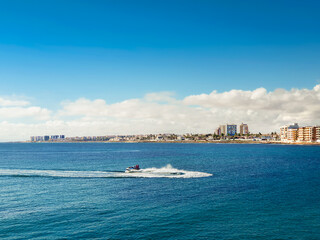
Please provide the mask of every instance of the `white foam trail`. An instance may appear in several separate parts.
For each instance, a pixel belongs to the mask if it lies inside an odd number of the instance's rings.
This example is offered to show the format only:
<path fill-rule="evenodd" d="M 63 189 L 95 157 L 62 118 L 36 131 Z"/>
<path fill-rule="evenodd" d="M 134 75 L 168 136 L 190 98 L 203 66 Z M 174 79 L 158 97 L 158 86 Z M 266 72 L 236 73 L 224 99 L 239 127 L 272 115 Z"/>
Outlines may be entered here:
<path fill-rule="evenodd" d="M 0 169 L 0 176 L 5 176 L 28 177 L 54 177 L 77 178 L 192 178 L 207 177 L 212 176 L 212 174 L 201 172 L 181 170 L 173 168 L 169 163 L 166 167 L 160 168 L 148 168 L 144 169 L 140 172 L 131 173 L 119 172 L 90 171 L 74 171 L 52 170 L 35 170 L 13 169 Z"/>
<path fill-rule="evenodd" d="M 208 177 L 213 175 L 209 173 L 208 173 L 193 171 L 181 170 L 174 168 L 169 164 L 167 166 L 160 168 L 150 168 L 142 169 L 142 173 L 133 173 L 139 175 L 139 177 L 159 177 L 178 178 L 191 178 Z"/>

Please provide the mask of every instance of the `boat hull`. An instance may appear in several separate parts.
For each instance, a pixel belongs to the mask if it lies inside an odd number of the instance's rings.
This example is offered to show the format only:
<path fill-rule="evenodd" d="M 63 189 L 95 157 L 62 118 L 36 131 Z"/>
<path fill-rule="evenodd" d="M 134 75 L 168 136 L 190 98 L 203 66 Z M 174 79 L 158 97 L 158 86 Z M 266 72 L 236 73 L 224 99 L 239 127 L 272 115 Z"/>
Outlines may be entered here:
<path fill-rule="evenodd" d="M 142 172 L 142 170 L 132 169 L 126 169 L 125 172 L 128 173 L 137 173 Z"/>

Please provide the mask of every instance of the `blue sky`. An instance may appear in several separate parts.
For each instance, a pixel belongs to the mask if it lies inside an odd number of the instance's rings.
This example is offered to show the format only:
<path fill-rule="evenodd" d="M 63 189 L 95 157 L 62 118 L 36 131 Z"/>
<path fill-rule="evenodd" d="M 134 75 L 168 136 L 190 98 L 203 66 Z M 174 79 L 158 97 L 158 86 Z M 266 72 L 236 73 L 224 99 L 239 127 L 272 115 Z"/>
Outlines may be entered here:
<path fill-rule="evenodd" d="M 51 106 L 64 99 L 75 99 L 79 97 L 96 98 L 105 98 L 109 103 L 131 98 L 140 97 L 149 92 L 174 91 L 180 98 L 192 94 L 209 93 L 214 90 L 225 91 L 232 89 L 252 90 L 259 87 L 264 87 L 270 90 L 278 88 L 311 88 L 320 80 L 320 2 L 314 1 L 82 1 L 1 1 L 0 16 L 0 65 L 1 95 L 23 95 L 34 98 L 38 104 Z"/>
<path fill-rule="evenodd" d="M 234 96 L 234 89 L 246 92 L 242 94 L 259 95 L 261 99 L 268 98 L 268 91 L 278 98 L 277 88 L 285 89 L 289 99 L 297 93 L 289 91 L 293 88 L 299 89 L 298 94 L 306 94 L 302 89 L 309 89 L 314 99 L 318 98 L 320 78 L 320 1 L 187 1 L 110 1 L 49 1 L 15 1 L 0 1 L 0 106 L 21 106 L 21 114 L 16 115 L 17 109 L 0 109 L 0 121 L 11 123 L 36 123 L 50 119 L 65 121 L 59 114 L 67 109 L 79 115 L 78 104 L 87 104 L 88 109 L 95 107 L 105 112 L 105 116 L 109 117 L 109 104 L 115 104 L 132 99 L 144 99 L 149 93 L 157 93 L 156 99 L 169 99 L 173 96 L 170 92 L 175 93 L 173 102 L 187 98 L 192 95 L 209 94 L 214 91 L 218 93 L 226 93 L 231 100 Z M 314 108 L 305 114 L 305 122 L 312 122 L 318 109 Z M 275 118 L 279 117 L 273 128 L 291 119 L 287 116 L 283 116 L 279 113 Z M 223 110 L 215 95 L 210 98 L 212 110 L 218 104 Z M 243 112 L 243 116 L 254 122 L 251 113 Z M 26 116 L 39 114 L 39 116 L 29 120 Z M 195 99 L 200 105 L 207 106 L 207 104 Z M 225 119 L 232 119 L 226 111 Z M 14 102 L 19 100 L 28 101 L 27 105 L 23 102 Z M 106 105 L 100 102 L 96 103 L 96 99 L 102 100 Z M 260 131 L 258 124 L 255 130 Z M 265 112 L 257 115 L 265 116 Z M 7 119 L 7 114 L 12 117 Z M 192 128 L 195 132 L 197 127 Z"/>

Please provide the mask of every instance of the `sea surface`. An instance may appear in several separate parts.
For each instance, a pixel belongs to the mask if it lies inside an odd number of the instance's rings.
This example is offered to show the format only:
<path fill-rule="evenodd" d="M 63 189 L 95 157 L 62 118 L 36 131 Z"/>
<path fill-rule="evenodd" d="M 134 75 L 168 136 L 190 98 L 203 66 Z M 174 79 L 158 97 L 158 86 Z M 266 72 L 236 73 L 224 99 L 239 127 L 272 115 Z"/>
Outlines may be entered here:
<path fill-rule="evenodd" d="M 267 239 L 320 239 L 320 146 L 238 144 L 123 143 L 0 143 L 0 239 L 198 239 Z M 139 163 L 143 171 L 139 173 L 124 173 L 125 168 Z"/>

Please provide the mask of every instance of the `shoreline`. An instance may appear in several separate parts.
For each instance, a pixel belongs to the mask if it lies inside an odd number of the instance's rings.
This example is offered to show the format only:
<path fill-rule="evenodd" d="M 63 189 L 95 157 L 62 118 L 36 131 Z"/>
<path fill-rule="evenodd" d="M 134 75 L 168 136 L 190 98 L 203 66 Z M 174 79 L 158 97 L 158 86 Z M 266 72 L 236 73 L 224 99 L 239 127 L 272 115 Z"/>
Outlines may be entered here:
<path fill-rule="evenodd" d="M 178 141 L 172 140 L 174 141 L 44 141 L 34 142 L 28 141 L 6 142 L 7 143 L 178 143 L 185 144 L 183 143 L 205 144 L 264 144 L 269 145 L 267 144 L 286 145 L 303 145 L 320 146 L 320 142 L 292 142 L 268 141 L 243 141 L 231 140 L 221 141 L 219 140 L 215 141 L 205 140 L 201 141 L 201 140 L 188 141 L 184 140 L 182 141 Z"/>

